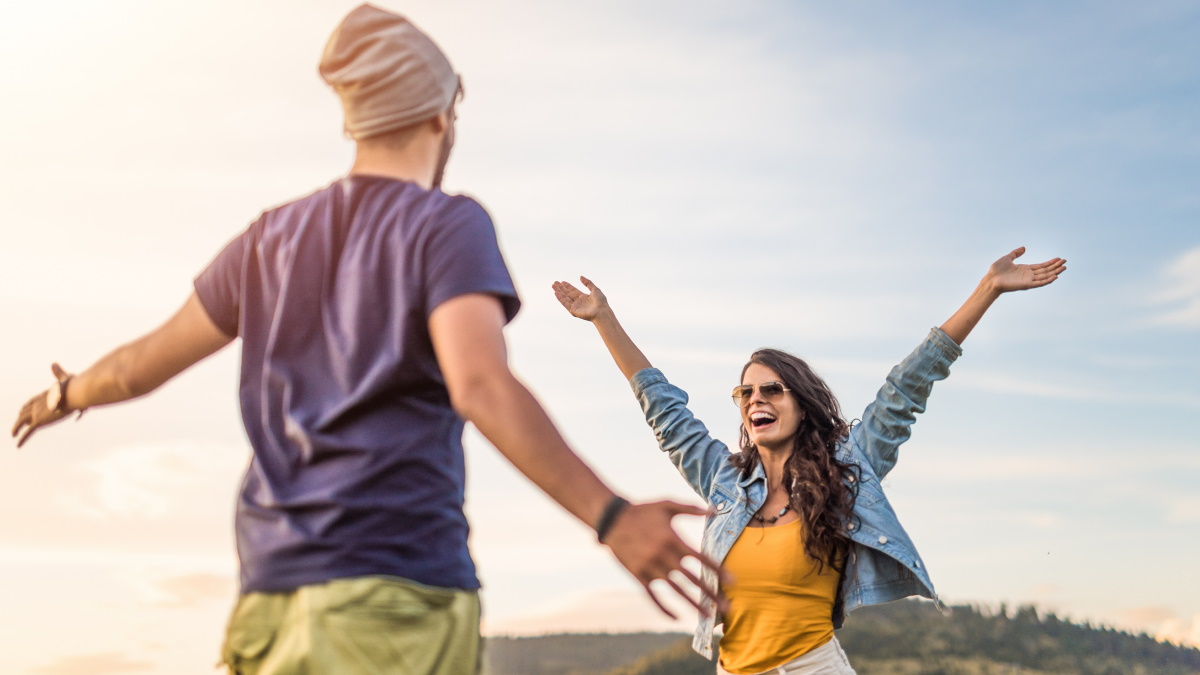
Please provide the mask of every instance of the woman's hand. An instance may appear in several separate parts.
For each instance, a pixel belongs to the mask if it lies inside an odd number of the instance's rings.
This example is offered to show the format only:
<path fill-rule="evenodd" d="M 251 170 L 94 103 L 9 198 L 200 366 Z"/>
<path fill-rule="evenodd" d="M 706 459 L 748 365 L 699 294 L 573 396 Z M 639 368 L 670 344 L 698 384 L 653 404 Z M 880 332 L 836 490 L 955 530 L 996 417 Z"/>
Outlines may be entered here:
<path fill-rule="evenodd" d="M 578 318 L 589 321 L 593 321 L 604 311 L 608 309 L 608 302 L 604 293 L 588 279 L 581 276 L 580 281 L 589 290 L 590 294 L 581 291 L 568 282 L 554 282 L 552 286 L 556 297 L 568 312 Z"/>
<path fill-rule="evenodd" d="M 1025 247 L 1019 247 L 1001 258 L 991 265 L 985 279 L 997 293 L 1032 289 L 1049 284 L 1056 280 L 1061 272 L 1065 271 L 1065 260 L 1061 258 L 1054 258 L 1038 264 L 1016 264 L 1015 260 L 1025 253 Z"/>
<path fill-rule="evenodd" d="M 591 293 L 584 293 L 569 283 L 560 281 L 551 284 L 557 299 L 572 316 L 592 322 L 598 331 L 618 367 L 626 378 L 630 379 L 639 371 L 652 366 L 621 326 L 610 306 L 603 292 L 588 279 L 581 276 L 580 281 Z"/>
<path fill-rule="evenodd" d="M 1025 253 L 1025 247 L 1019 247 L 993 263 L 975 290 L 962 307 L 940 327 L 950 339 L 961 345 L 993 302 L 1003 293 L 1041 287 L 1053 283 L 1066 268 L 1064 258 L 1054 258 L 1036 265 L 1016 264 L 1015 260 Z"/>

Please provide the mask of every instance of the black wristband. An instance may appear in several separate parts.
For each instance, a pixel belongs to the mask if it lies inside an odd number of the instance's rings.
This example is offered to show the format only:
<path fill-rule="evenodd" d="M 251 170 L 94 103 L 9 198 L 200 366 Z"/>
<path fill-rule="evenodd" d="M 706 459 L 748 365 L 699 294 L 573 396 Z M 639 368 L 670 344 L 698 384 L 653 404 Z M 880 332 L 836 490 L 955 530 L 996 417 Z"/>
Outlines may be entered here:
<path fill-rule="evenodd" d="M 606 505 L 595 527 L 598 541 L 602 543 L 615 522 L 618 516 L 631 504 L 620 496 L 614 496 Z"/>

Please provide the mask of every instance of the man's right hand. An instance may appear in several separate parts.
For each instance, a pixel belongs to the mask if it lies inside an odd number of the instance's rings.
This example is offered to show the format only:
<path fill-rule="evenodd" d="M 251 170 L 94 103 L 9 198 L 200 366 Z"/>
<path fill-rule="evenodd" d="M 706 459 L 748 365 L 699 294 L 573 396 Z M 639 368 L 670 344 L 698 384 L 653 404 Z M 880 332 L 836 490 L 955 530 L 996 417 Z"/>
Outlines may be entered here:
<path fill-rule="evenodd" d="M 69 415 L 70 411 L 60 411 L 56 402 L 52 407 L 49 402 L 52 391 L 48 390 L 31 397 L 20 410 L 11 433 L 13 438 L 18 438 L 17 447 L 21 448 L 38 429 L 57 423 Z M 58 383 L 54 385 L 54 394 L 58 394 L 58 388 L 65 385 L 60 384 L 72 377 L 55 362 L 51 367 L 52 372 Z"/>
<path fill-rule="evenodd" d="M 656 580 L 663 580 L 676 592 L 699 610 L 703 611 L 700 601 L 671 574 L 677 573 L 698 589 L 702 595 L 714 599 L 720 612 L 727 610 L 727 602 L 718 588 L 711 588 L 682 564 L 684 558 L 693 557 L 703 566 L 713 570 L 722 582 L 728 584 L 733 580 L 714 560 L 687 545 L 671 527 L 671 520 L 677 515 L 707 515 L 706 509 L 678 503 L 663 501 L 629 506 L 619 515 L 608 532 L 603 543 L 609 546 L 617 560 L 640 582 L 652 600 L 665 614 L 673 619 L 678 618 L 663 605 L 649 585 Z"/>
<path fill-rule="evenodd" d="M 614 494 L 567 445 L 537 401 L 509 370 L 502 330 L 505 315 L 497 298 L 477 293 L 449 299 L 433 310 L 429 322 L 430 334 L 454 409 L 473 424 L 519 471 L 587 526 L 595 526 L 602 509 Z M 660 603 L 649 585 L 660 578 L 699 609 L 700 603 L 684 589 L 691 584 L 724 607 L 718 589 L 706 588 L 698 577 L 681 565 L 684 558 L 691 557 L 721 574 L 719 565 L 682 541 L 671 527 L 671 519 L 679 514 L 706 515 L 705 509 L 668 502 L 626 506 L 607 530 L 604 543 L 643 586 L 654 602 L 669 616 L 675 616 Z M 628 342 L 636 357 L 624 357 L 634 367 L 650 367 L 643 356 Z M 593 291 L 593 299 L 599 291 L 585 281 Z"/>

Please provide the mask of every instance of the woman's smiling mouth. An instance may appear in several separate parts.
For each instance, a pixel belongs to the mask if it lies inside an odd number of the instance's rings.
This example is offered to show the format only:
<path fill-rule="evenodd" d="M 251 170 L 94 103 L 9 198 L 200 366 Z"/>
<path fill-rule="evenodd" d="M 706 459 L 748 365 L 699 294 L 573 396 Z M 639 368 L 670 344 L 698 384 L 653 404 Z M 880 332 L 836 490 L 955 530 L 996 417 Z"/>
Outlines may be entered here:
<path fill-rule="evenodd" d="M 751 426 L 758 429 L 768 426 L 776 421 L 777 418 L 773 415 L 764 411 L 756 411 L 750 414 L 749 418 Z"/>

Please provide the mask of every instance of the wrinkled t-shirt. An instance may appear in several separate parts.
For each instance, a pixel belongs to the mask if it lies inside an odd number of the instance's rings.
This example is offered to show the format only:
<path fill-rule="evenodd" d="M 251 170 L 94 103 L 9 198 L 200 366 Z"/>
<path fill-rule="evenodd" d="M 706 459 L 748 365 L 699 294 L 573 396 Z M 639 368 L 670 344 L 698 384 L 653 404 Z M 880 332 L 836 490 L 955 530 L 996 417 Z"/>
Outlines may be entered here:
<path fill-rule="evenodd" d="M 336 578 L 366 575 L 392 575 L 435 586 L 469 589 L 480 587 L 467 546 L 468 526 L 463 511 L 465 474 L 461 437 L 465 423 L 455 414 L 431 344 L 427 319 L 438 304 L 461 294 L 484 293 L 498 297 L 510 321 L 520 305 L 488 214 L 476 201 L 388 178 L 352 175 L 300 200 L 267 211 L 218 255 L 195 281 L 196 293 L 211 319 L 225 333 L 243 338 L 239 397 L 244 424 L 254 452 L 239 495 L 235 522 L 243 592 L 287 590 Z"/>

